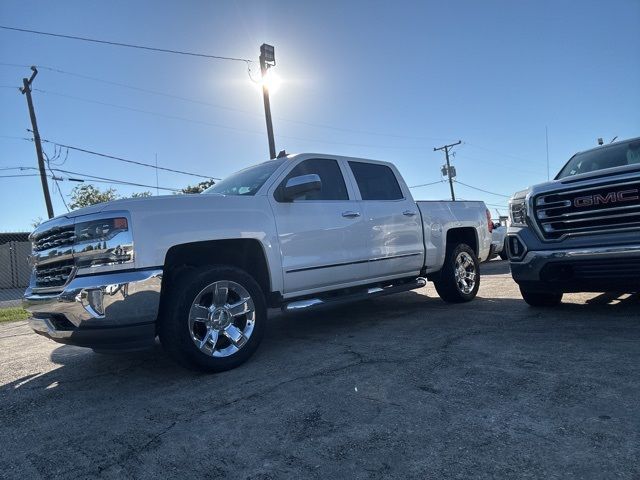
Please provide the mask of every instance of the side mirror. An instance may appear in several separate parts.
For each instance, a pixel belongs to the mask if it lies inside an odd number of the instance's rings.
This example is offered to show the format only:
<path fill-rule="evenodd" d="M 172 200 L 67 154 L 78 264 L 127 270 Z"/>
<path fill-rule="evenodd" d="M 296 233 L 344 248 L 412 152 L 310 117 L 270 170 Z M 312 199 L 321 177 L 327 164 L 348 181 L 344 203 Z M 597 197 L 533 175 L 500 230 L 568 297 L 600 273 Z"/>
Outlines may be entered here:
<path fill-rule="evenodd" d="M 308 174 L 290 178 L 286 183 L 283 192 L 283 196 L 284 200 L 290 202 L 304 194 L 316 191 L 320 191 L 322 188 L 322 183 L 318 174 Z"/>

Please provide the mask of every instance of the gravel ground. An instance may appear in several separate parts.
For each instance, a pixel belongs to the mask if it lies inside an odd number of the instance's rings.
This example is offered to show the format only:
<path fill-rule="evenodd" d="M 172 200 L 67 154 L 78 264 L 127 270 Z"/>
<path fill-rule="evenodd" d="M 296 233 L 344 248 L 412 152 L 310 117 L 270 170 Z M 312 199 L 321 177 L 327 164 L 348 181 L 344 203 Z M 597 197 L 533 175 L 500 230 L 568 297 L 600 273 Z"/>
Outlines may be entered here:
<path fill-rule="evenodd" d="M 239 369 L 216 375 L 202 375 L 183 370 L 169 361 L 159 349 L 107 357 L 84 349 L 60 345 L 32 334 L 24 322 L 0 325 L 0 478 L 473 478 L 640 478 L 640 329 L 638 296 L 596 295 L 567 295 L 565 304 L 555 309 L 531 309 L 520 298 L 504 262 L 494 261 L 484 267 L 479 299 L 466 305 L 448 305 L 439 300 L 431 285 L 421 290 L 360 303 L 321 313 L 285 317 L 274 311 L 265 340 L 255 356 Z"/>

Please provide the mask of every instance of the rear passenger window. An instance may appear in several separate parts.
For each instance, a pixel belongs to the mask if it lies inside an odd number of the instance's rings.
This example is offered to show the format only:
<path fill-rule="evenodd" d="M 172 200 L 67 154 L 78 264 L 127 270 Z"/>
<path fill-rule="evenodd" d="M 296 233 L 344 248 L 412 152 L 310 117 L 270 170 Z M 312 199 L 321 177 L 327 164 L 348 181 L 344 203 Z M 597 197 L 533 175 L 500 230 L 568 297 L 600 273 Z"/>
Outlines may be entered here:
<path fill-rule="evenodd" d="M 290 178 L 310 174 L 318 174 L 322 183 L 322 189 L 318 192 L 312 192 L 302 197 L 296 198 L 295 201 L 316 200 L 348 200 L 348 194 L 345 182 L 339 165 L 336 160 L 328 159 L 310 159 L 302 162 L 295 167 L 286 177 L 280 185 L 278 190 L 282 190 Z M 276 192 L 276 199 L 281 201 L 281 192 Z"/>
<path fill-rule="evenodd" d="M 395 175 L 391 169 L 385 165 L 357 162 L 349 162 L 349 165 L 355 177 L 361 196 L 363 200 L 398 200 L 404 198 L 402 192 Z"/>

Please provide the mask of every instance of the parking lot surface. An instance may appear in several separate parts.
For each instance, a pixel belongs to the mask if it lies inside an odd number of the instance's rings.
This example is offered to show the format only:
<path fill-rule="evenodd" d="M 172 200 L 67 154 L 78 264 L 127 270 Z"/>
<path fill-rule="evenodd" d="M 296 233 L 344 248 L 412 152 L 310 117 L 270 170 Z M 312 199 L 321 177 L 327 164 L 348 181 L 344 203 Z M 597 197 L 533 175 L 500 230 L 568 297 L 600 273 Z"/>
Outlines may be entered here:
<path fill-rule="evenodd" d="M 443 303 L 432 288 L 371 300 L 320 313 L 289 316 L 273 313 L 264 342 L 250 361 L 238 369 L 215 375 L 195 374 L 174 365 L 160 350 L 108 356 L 52 342 L 31 333 L 24 322 L 0 325 L 0 478 L 405 478 L 640 478 L 640 303 L 637 296 L 584 294 L 568 295 L 560 308 L 532 309 L 521 300 L 504 261 L 485 263 L 479 297 L 473 302 L 457 306 Z"/>

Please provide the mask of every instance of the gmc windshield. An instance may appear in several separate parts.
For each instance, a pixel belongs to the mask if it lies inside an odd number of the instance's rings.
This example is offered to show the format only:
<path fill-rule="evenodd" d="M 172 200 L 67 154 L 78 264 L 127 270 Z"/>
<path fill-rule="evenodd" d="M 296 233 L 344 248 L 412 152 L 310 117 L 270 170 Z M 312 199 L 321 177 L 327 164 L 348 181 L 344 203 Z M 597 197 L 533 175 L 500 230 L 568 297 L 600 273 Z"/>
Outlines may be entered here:
<path fill-rule="evenodd" d="M 557 176 L 556 180 L 571 176 L 582 174 L 605 169 L 623 166 L 640 164 L 640 137 L 626 142 L 622 142 L 579 153 L 573 156 L 563 168 Z"/>

